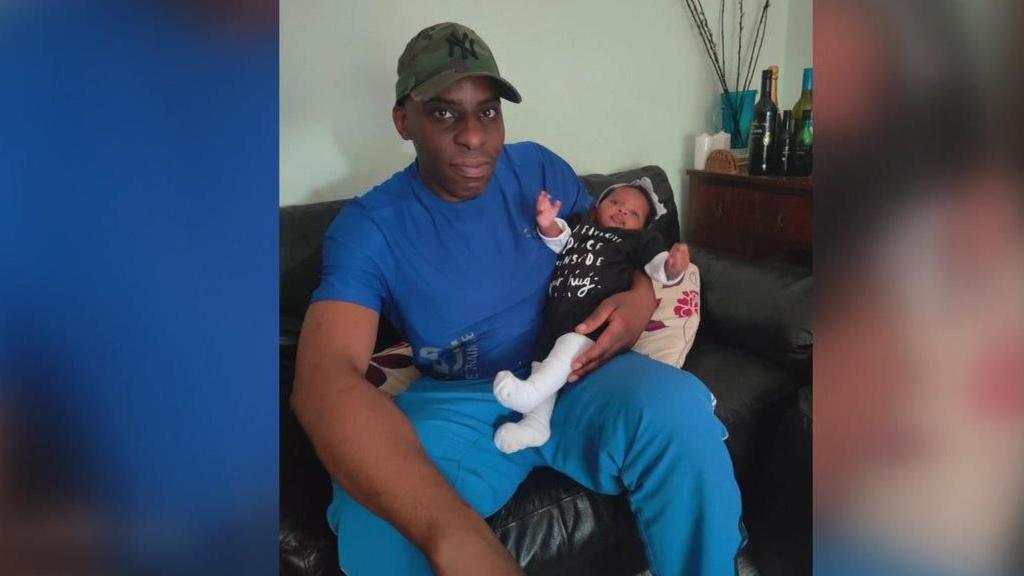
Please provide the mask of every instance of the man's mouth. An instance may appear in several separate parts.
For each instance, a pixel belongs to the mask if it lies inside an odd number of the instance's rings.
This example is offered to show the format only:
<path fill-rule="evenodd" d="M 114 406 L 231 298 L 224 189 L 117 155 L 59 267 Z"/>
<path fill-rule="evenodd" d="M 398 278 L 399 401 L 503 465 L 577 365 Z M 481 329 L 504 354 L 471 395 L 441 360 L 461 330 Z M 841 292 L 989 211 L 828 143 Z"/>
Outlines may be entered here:
<path fill-rule="evenodd" d="M 464 163 L 452 164 L 453 171 L 464 178 L 482 178 L 487 176 L 490 174 L 492 166 L 490 162 L 468 162 Z"/>

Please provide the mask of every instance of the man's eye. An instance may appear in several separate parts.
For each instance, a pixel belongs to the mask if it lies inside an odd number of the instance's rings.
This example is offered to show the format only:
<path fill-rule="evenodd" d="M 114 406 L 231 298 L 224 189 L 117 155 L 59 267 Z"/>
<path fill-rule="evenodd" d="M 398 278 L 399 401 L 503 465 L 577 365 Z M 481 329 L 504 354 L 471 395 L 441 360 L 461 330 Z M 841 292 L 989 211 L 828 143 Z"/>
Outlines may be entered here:
<path fill-rule="evenodd" d="M 452 113 L 447 109 L 440 108 L 432 111 L 432 116 L 437 119 L 442 120 L 446 120 L 450 119 L 454 117 Z"/>
<path fill-rule="evenodd" d="M 499 116 L 499 110 L 496 108 L 489 108 L 484 110 L 481 114 L 482 117 L 486 119 L 493 119 Z"/>

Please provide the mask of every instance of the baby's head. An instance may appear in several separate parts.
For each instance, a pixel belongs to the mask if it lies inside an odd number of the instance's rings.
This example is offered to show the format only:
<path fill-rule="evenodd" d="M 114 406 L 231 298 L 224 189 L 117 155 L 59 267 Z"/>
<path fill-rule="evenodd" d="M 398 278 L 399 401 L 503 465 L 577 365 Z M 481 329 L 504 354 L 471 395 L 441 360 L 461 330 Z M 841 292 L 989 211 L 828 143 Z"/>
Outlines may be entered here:
<path fill-rule="evenodd" d="M 596 209 L 595 220 L 600 226 L 611 228 L 618 228 L 630 230 L 638 230 L 646 227 L 653 212 L 651 202 L 645 192 L 638 188 L 631 186 L 624 186 L 615 189 L 603 196 Z"/>
<path fill-rule="evenodd" d="M 611 186 L 602 193 L 595 209 L 595 222 L 602 227 L 638 230 L 646 228 L 665 210 L 657 202 L 652 186 L 647 177 L 627 184 L 620 184 Z"/>

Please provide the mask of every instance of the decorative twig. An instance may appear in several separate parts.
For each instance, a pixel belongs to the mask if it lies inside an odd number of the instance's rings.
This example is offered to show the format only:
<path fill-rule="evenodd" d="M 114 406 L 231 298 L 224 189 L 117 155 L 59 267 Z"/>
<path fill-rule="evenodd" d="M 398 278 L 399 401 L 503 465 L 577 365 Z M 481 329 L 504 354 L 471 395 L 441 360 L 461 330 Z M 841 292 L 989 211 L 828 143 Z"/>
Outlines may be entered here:
<path fill-rule="evenodd" d="M 720 51 L 716 44 L 714 36 L 708 23 L 701 0 L 689 0 L 694 7 L 694 12 L 698 20 L 700 28 L 704 32 L 712 57 L 716 60 L 718 70 L 724 81 L 725 78 L 725 71 L 724 60 L 720 55 Z"/>
<path fill-rule="evenodd" d="M 723 70 L 719 60 L 710 40 L 710 33 L 706 26 L 702 25 L 702 21 L 696 12 L 698 9 L 697 4 L 701 0 L 685 0 L 685 4 L 690 12 L 691 18 L 698 29 L 699 35 L 703 45 L 716 74 L 718 80 L 724 91 L 728 90 L 727 84 Z"/>
<path fill-rule="evenodd" d="M 770 0 L 765 0 L 760 15 L 758 25 L 755 29 L 755 34 L 754 39 L 751 45 L 751 52 L 747 67 L 748 71 L 744 90 L 748 89 L 753 80 L 757 62 L 758 62 L 766 34 L 767 20 L 767 12 L 770 5 Z"/>
<path fill-rule="evenodd" d="M 744 26 L 743 26 L 745 17 L 743 0 L 738 0 L 738 14 L 739 12 L 738 22 L 739 32 L 737 38 L 737 55 L 736 78 L 736 90 L 739 91 L 742 56 L 742 45 Z"/>
<path fill-rule="evenodd" d="M 726 40 L 724 28 L 725 16 L 725 0 L 720 0 L 720 36 L 723 47 L 726 46 Z M 723 52 L 723 69 L 726 69 L 727 67 L 725 59 L 725 55 Z"/>
<path fill-rule="evenodd" d="M 702 0 L 682 0 L 697 30 L 700 40 L 724 95 L 727 111 L 737 129 L 740 123 L 738 106 L 733 102 L 732 93 L 749 90 L 765 39 L 767 20 L 767 13 L 771 0 L 764 0 L 756 26 L 753 31 L 749 50 L 750 54 L 746 64 L 747 69 L 743 70 L 743 47 L 744 23 L 746 18 L 744 0 L 737 0 L 738 27 L 737 42 L 736 74 L 734 88 L 730 89 L 727 75 L 726 42 L 724 26 L 725 18 L 725 0 L 720 0 L 720 49 L 706 14 Z"/>
<path fill-rule="evenodd" d="M 725 0 L 720 0 L 720 27 L 718 41 L 709 23 L 702 0 L 682 0 L 696 28 L 703 47 L 723 92 L 727 94 L 731 92 L 748 90 L 753 80 L 766 33 L 767 17 L 770 0 L 763 1 L 756 26 L 753 31 L 745 70 L 743 64 L 743 43 L 746 17 L 745 0 L 737 0 L 737 24 L 739 32 L 736 37 L 737 47 L 736 77 L 734 86 L 730 89 L 728 81 L 726 52 L 719 48 L 719 39 L 724 49 L 726 39 L 724 30 L 725 12 Z"/>

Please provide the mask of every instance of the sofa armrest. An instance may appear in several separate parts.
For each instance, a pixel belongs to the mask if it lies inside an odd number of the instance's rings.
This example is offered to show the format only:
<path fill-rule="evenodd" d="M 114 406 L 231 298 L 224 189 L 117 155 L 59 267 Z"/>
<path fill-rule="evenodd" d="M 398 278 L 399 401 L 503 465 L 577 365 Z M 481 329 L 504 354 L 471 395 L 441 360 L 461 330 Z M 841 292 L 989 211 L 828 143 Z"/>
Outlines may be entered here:
<path fill-rule="evenodd" d="M 701 301 L 701 331 L 711 332 L 720 340 L 752 352 L 774 363 L 792 370 L 809 373 L 813 343 L 813 304 L 812 299 L 813 277 L 810 270 L 772 261 L 758 261 L 740 258 L 693 246 L 691 253 L 694 262 L 700 267 L 702 280 Z"/>

